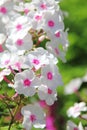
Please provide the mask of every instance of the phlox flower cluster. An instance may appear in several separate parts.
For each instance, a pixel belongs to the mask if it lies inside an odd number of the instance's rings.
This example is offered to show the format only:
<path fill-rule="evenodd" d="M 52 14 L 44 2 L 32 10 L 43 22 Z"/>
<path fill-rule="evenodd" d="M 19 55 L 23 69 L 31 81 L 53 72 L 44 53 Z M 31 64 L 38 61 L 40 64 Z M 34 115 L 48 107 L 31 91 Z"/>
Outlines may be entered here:
<path fill-rule="evenodd" d="M 57 99 L 57 95 L 56 88 L 59 86 L 63 85 L 63 84 L 60 72 L 59 74 L 58 63 L 58 59 L 62 60 L 64 62 L 66 61 L 65 56 L 68 45 L 67 34 L 67 30 L 64 29 L 63 16 L 63 14 L 59 6 L 59 1 L 51 0 L 33 0 L 30 2 L 26 2 L 23 0 L 0 0 L 0 53 L 0 69 L 1 67 L 0 74 L 0 83 L 4 80 L 13 88 L 18 95 L 22 95 L 26 97 L 31 97 L 37 94 L 40 100 L 44 100 L 47 104 L 48 105 L 52 105 Z M 26 104 L 26 106 L 22 106 L 21 113 L 24 117 L 23 121 L 23 125 L 26 130 L 30 130 L 32 126 L 32 125 L 36 128 L 44 128 L 45 126 L 45 119 L 46 115 L 42 109 L 39 105 L 40 104 Z M 7 77 L 12 74 L 12 78 L 10 82 L 7 78 Z"/>

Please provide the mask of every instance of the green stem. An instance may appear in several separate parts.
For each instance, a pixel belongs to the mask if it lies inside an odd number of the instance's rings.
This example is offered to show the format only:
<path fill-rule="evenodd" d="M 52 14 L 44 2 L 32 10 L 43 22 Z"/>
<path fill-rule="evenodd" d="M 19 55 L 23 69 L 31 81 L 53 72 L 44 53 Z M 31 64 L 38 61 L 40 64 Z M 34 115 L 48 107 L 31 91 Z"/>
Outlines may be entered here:
<path fill-rule="evenodd" d="M 14 118 L 15 117 L 11 118 L 11 122 L 10 122 L 8 130 L 11 130 L 12 125 L 14 122 Z"/>
<path fill-rule="evenodd" d="M 11 122 L 10 122 L 8 130 L 11 130 L 11 128 L 13 124 L 15 121 L 15 116 L 20 107 L 21 101 L 21 96 L 20 98 L 16 108 L 15 109 L 14 113 L 11 117 Z"/>
<path fill-rule="evenodd" d="M 11 118 L 11 119 L 8 130 L 10 130 L 13 123 L 14 117 L 11 110 L 10 109 L 8 104 L 5 100 L 4 102 L 6 105 L 9 111 Z"/>
<path fill-rule="evenodd" d="M 4 102 L 7 106 L 8 109 L 11 116 L 12 119 L 13 117 L 13 116 L 12 112 L 9 107 L 8 103 L 5 101 Z"/>
<path fill-rule="evenodd" d="M 11 130 L 11 128 L 13 124 L 15 121 L 15 116 L 20 107 L 21 101 L 21 96 L 14 111 L 14 113 L 12 112 L 9 106 L 8 101 L 7 103 L 4 99 L 3 101 L 6 105 L 8 110 L 9 110 L 10 115 L 11 119 L 11 120 L 9 124 L 8 130 Z"/>

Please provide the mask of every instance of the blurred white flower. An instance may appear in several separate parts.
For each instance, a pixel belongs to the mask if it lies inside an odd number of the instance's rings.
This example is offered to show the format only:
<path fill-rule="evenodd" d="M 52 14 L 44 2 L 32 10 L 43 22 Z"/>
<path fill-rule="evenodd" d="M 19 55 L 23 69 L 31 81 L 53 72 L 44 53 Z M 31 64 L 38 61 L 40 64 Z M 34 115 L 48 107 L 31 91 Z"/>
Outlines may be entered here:
<path fill-rule="evenodd" d="M 72 79 L 64 88 L 64 93 L 67 94 L 71 94 L 77 91 L 79 91 L 77 90 L 81 87 L 82 81 L 82 79 L 80 78 L 74 78 L 76 79 Z"/>
<path fill-rule="evenodd" d="M 60 59 L 64 62 L 66 61 L 65 56 L 65 52 L 61 50 L 60 50 L 58 46 L 59 46 L 56 42 L 52 41 L 54 42 L 47 42 L 46 47 L 49 52 L 53 54 L 55 54 L 53 55 Z"/>
<path fill-rule="evenodd" d="M 68 117 L 72 117 L 75 118 L 79 116 L 80 116 L 81 112 L 84 111 L 84 112 L 87 111 L 87 107 L 85 102 L 81 102 L 79 103 L 75 103 L 74 106 L 70 107 L 67 111 L 67 113 Z"/>
<path fill-rule="evenodd" d="M 81 122 L 80 122 L 78 126 L 76 124 L 69 120 L 67 123 L 67 127 L 66 130 L 84 130 Z"/>

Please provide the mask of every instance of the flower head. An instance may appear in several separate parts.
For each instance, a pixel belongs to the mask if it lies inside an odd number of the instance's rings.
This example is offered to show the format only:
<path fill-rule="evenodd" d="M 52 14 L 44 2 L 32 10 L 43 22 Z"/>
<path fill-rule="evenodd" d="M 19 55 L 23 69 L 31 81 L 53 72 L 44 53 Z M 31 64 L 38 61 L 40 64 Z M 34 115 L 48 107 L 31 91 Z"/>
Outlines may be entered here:
<path fill-rule="evenodd" d="M 81 102 L 79 103 L 75 103 L 74 106 L 70 107 L 67 112 L 67 115 L 70 117 L 74 117 L 75 118 L 79 116 L 80 116 L 81 112 L 83 111 L 87 111 L 87 107 L 85 102 Z"/>
<path fill-rule="evenodd" d="M 24 117 L 23 124 L 24 128 L 26 128 L 26 130 L 30 130 L 33 125 L 35 128 L 44 128 L 45 126 L 45 114 L 42 109 L 39 105 L 26 105 L 28 106 L 24 106 L 21 111 L 21 112 Z"/>
<path fill-rule="evenodd" d="M 26 96 L 32 96 L 36 93 L 36 89 L 39 84 L 39 79 L 36 77 L 35 76 L 32 70 L 26 70 L 24 71 L 19 73 L 15 75 L 15 79 L 14 77 L 15 82 L 14 87 L 15 91 L 19 94 L 24 94 Z"/>

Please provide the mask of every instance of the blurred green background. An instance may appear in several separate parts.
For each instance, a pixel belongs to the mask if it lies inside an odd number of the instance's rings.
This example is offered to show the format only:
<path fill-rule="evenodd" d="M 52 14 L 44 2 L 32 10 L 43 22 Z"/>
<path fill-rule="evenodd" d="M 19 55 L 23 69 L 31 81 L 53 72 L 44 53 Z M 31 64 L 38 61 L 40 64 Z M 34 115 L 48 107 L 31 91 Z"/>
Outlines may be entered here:
<path fill-rule="evenodd" d="M 57 64 L 59 65 L 59 69 L 61 74 L 63 78 L 64 85 L 68 83 L 71 79 L 78 77 L 82 77 L 87 71 L 87 0 L 61 0 L 60 4 L 61 8 L 64 12 L 65 16 L 64 22 L 65 24 L 65 28 L 69 28 L 69 36 L 68 34 L 69 42 L 69 46 L 66 57 L 67 61 L 66 63 L 59 62 L 61 63 Z M 69 96 L 65 96 L 63 93 L 63 87 L 59 87 L 61 88 L 58 88 L 58 102 L 56 102 L 55 117 L 56 121 L 55 123 L 57 127 L 57 130 L 66 130 L 66 122 L 68 119 L 68 117 L 66 115 L 66 111 L 74 102 L 79 101 L 79 100 L 77 96 L 73 94 Z M 0 130 L 7 130 L 7 127 L 2 127 L 4 128 L 0 128 Z M 75 119 L 75 123 L 78 123 L 79 120 Z M 84 126 L 85 124 L 86 126 L 86 122 L 82 121 Z M 0 124 L 4 121 L 0 120 Z M 8 124 L 3 124 L 3 126 L 6 125 Z M 2 105 L 0 102 L 0 106 Z M 2 108 L 4 109 L 4 105 Z M 13 129 L 11 130 L 15 130 L 17 129 Z M 83 95 L 84 94 L 80 95 L 83 96 Z M 20 129 L 22 128 L 20 127 L 19 127 Z M 85 97 L 87 96 L 86 94 Z M 86 86 L 87 88 L 87 85 Z"/>
<path fill-rule="evenodd" d="M 65 25 L 66 29 L 68 26 L 69 30 L 69 47 L 68 49 L 66 59 L 67 57 L 67 63 L 60 65 L 61 71 L 61 73 L 63 73 L 64 82 L 66 82 L 72 78 L 79 76 L 82 76 L 85 72 L 86 74 L 87 68 L 87 26 L 86 28 L 87 24 L 87 1 L 85 0 L 61 0 L 60 5 L 61 5 L 61 9 L 66 12 L 64 13 L 68 15 L 65 18 L 64 23 L 65 21 Z"/>
<path fill-rule="evenodd" d="M 65 24 L 65 28 L 69 28 L 68 36 L 69 40 L 69 46 L 66 57 L 67 61 L 66 63 L 59 63 L 59 68 L 63 78 L 64 84 L 65 85 L 71 80 L 74 78 L 81 77 L 87 73 L 87 26 L 86 28 L 87 22 L 87 1 L 85 0 L 61 0 L 60 4 L 61 8 L 64 12 L 65 16 L 64 22 Z M 67 118 L 66 113 L 67 109 L 75 103 L 73 102 L 77 102 L 81 101 L 75 94 L 67 95 L 67 96 L 63 94 L 64 87 L 60 88 L 58 88 L 58 93 L 59 97 L 57 109 L 57 121 L 56 119 L 57 130 L 66 130 L 66 124 L 67 120 L 72 119 L 70 120 L 74 121 L 77 125 L 80 120 L 83 124 L 83 126 L 87 126 L 87 122 L 84 121 L 84 120 L 69 118 Z M 87 100 L 87 84 L 85 84 L 83 83 L 81 87 L 82 88 L 79 93 L 80 93 L 81 98 L 83 98 Z M 86 93 L 84 93 L 85 91 Z"/>

